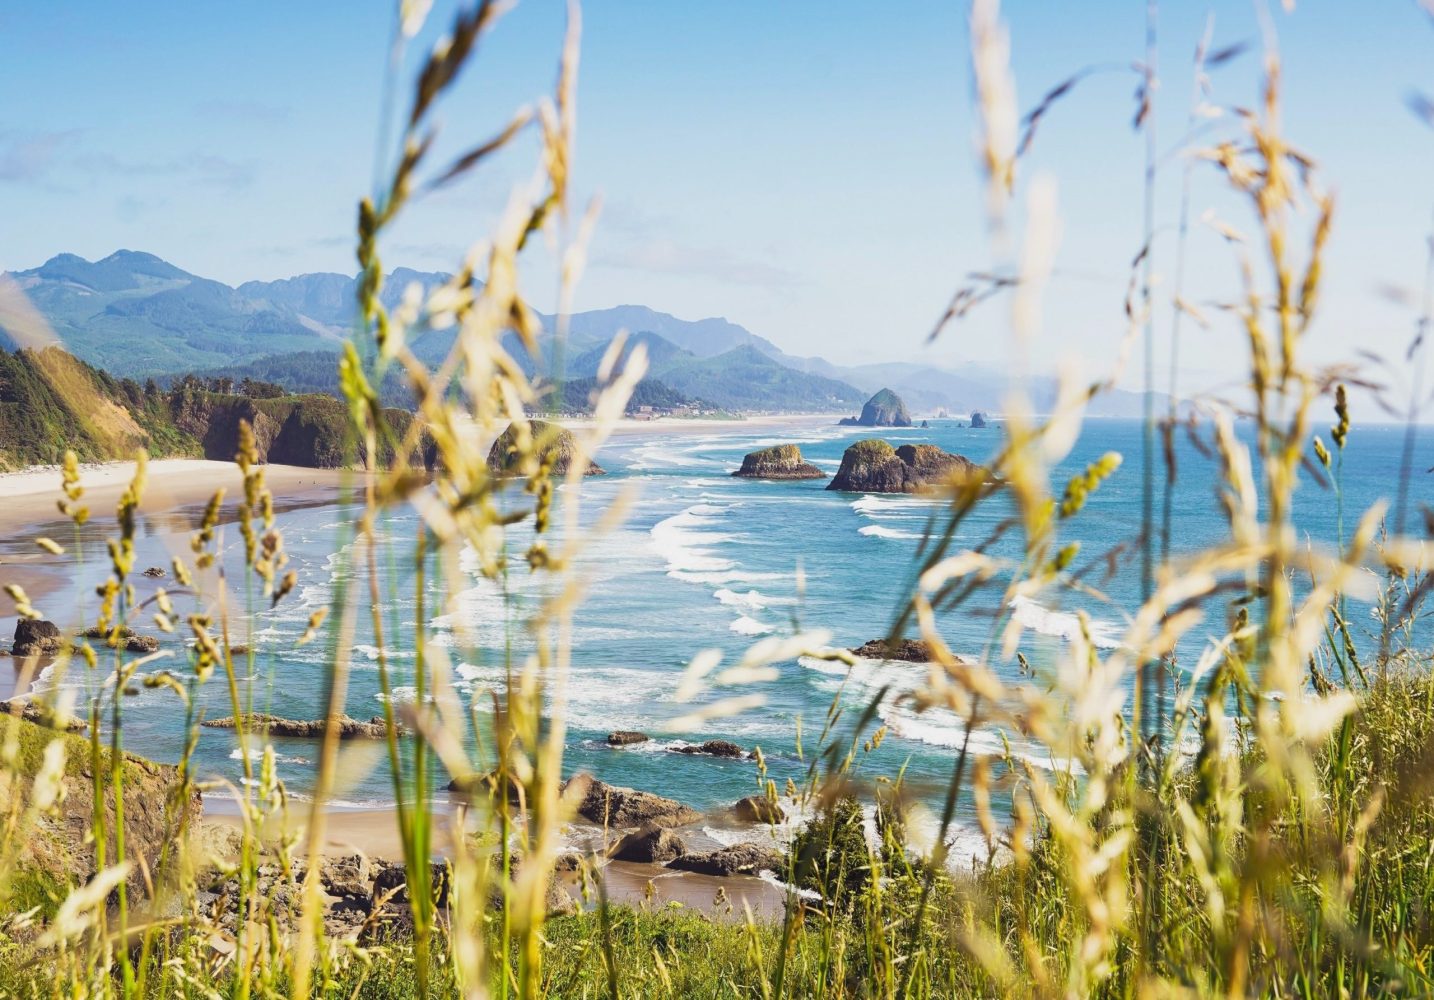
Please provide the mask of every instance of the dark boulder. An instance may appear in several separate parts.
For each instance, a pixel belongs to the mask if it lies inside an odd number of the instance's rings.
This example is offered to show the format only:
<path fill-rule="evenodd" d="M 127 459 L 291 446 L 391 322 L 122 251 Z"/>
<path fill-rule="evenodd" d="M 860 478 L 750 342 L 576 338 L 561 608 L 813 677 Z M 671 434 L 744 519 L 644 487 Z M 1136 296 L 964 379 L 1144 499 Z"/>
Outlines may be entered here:
<path fill-rule="evenodd" d="M 733 812 L 738 819 L 749 822 L 770 824 L 783 822 L 786 818 L 785 812 L 780 805 L 764 796 L 749 796 L 737 801 L 733 807 Z"/>
<path fill-rule="evenodd" d="M 654 824 L 647 824 L 638 830 L 625 836 L 612 848 L 611 856 L 618 860 L 658 864 L 665 864 L 686 853 L 687 847 L 680 837 L 671 830 Z"/>
<path fill-rule="evenodd" d="M 609 746 L 624 746 L 646 742 L 651 739 L 647 734 L 634 731 L 611 731 L 605 740 Z"/>
<path fill-rule="evenodd" d="M 536 453 L 554 476 L 566 475 L 578 452 L 576 440 L 570 431 L 556 424 L 539 420 L 528 421 L 529 430 L 533 438 Z M 510 424 L 491 446 L 487 459 L 488 468 L 497 475 L 518 476 L 525 474 L 518 451 L 519 425 L 515 422 Z M 590 460 L 583 475 L 603 475 L 606 471 Z"/>
<path fill-rule="evenodd" d="M 987 419 L 987 415 L 981 411 L 972 411 L 970 419 L 970 426 L 974 429 L 980 429 L 988 426 Z"/>
<path fill-rule="evenodd" d="M 53 654 L 58 652 L 65 646 L 65 640 L 58 626 L 53 622 L 47 620 L 20 618 L 16 623 L 12 647 L 12 654 L 17 657 Z"/>
<path fill-rule="evenodd" d="M 651 823 L 665 827 L 683 826 L 701 820 L 701 813 L 675 800 L 630 788 L 609 785 L 586 774 L 579 774 L 563 784 L 564 793 L 578 798 L 577 814 L 586 821 L 599 825 L 614 827 L 636 827 Z"/>
<path fill-rule="evenodd" d="M 842 491 L 886 493 L 916 493 L 957 478 L 977 474 L 978 467 L 964 457 L 947 453 L 932 445 L 904 445 L 895 449 L 885 441 L 876 439 L 857 441 L 845 450 L 840 469 L 826 489 Z"/>
<path fill-rule="evenodd" d="M 689 744 L 670 748 L 672 752 L 690 755 L 702 755 L 733 759 L 745 757 L 747 753 L 739 745 L 727 740 L 716 739 L 697 744 Z"/>
<path fill-rule="evenodd" d="M 137 633 L 125 625 L 115 628 L 103 629 L 97 626 L 91 626 L 82 633 L 82 637 L 93 640 L 101 640 L 111 649 L 122 648 L 129 652 L 146 653 L 156 652 L 159 648 L 159 642 L 156 637 Z"/>
<path fill-rule="evenodd" d="M 744 458 L 741 468 L 731 475 L 738 477 L 779 480 L 784 479 L 802 479 L 825 478 L 827 474 L 813 465 L 804 461 L 799 447 L 794 444 L 772 446 L 747 454 Z"/>
<path fill-rule="evenodd" d="M 923 640 L 907 639 L 890 640 L 884 639 L 874 639 L 850 651 L 857 657 L 880 660 L 895 660 L 916 663 L 930 663 L 933 659 L 929 644 Z"/>
<path fill-rule="evenodd" d="M 765 870 L 780 873 L 785 867 L 784 857 L 773 849 L 759 845 L 743 843 L 730 846 L 713 851 L 699 854 L 686 854 L 668 863 L 667 868 L 715 876 L 756 875 Z"/>

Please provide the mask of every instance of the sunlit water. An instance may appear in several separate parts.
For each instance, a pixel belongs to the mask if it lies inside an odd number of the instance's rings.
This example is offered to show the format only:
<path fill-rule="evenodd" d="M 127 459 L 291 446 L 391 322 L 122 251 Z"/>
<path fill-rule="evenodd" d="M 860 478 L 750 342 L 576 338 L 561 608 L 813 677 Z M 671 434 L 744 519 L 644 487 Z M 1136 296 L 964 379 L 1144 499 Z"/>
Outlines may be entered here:
<path fill-rule="evenodd" d="M 932 443 L 980 461 L 997 447 L 1001 432 L 934 420 L 930 429 L 861 430 L 806 418 L 781 426 L 736 423 L 674 433 L 661 429 L 622 434 L 597 456 L 610 475 L 590 478 L 582 486 L 582 522 L 589 525 L 622 493 L 633 499 L 622 527 L 595 539 L 578 560 L 588 597 L 576 615 L 571 675 L 565 690 L 567 727 L 565 767 L 714 809 L 757 790 L 756 763 L 668 753 L 674 741 L 721 737 L 762 749 L 776 781 L 803 780 L 834 700 L 843 710 L 835 731 L 847 740 L 862 709 L 881 695 L 867 732 L 884 724 L 890 735 L 859 767 L 864 775 L 905 773 L 934 802 L 964 735 L 961 720 L 944 711 L 917 712 L 902 696 L 922 682 L 923 667 L 864 661 L 857 669 L 805 657 L 779 664 L 777 680 L 704 696 L 760 692 L 766 703 L 693 732 L 667 733 L 667 722 L 693 708 L 673 699 L 683 667 L 700 648 L 716 647 L 732 664 L 755 639 L 806 629 L 827 629 L 835 646 L 853 646 L 886 634 L 909 583 L 923 536 L 943 508 L 929 499 L 830 492 L 825 481 L 765 482 L 731 478 L 745 452 L 772 444 L 797 442 L 808 460 L 833 473 L 847 444 L 875 435 L 896 443 Z M 332 647 L 326 640 L 295 648 L 310 613 L 334 599 L 349 561 L 350 512 L 329 505 L 286 510 L 279 519 L 300 585 L 276 610 L 252 615 L 258 673 L 243 685 L 257 709 L 293 718 L 320 717 Z M 523 625 L 539 593 L 521 558 L 512 559 L 506 583 L 482 578 L 472 553 L 464 553 L 458 589 L 446 604 L 437 571 L 426 577 L 426 629 L 451 658 L 458 694 L 484 708 L 532 646 Z M 1092 421 L 1052 477 L 1058 485 L 1109 449 L 1123 453 L 1127 462 L 1062 530 L 1062 539 L 1082 542 L 1081 563 L 1133 540 L 1141 528 L 1140 425 L 1130 421 Z M 1026 628 L 1021 647 L 1040 672 L 1078 627 L 1075 610 L 1086 610 L 1097 646 L 1114 647 L 1138 598 L 1139 566 L 1128 553 L 1109 576 L 1101 565 L 1086 581 L 1109 598 L 1056 594 L 1009 609 Z M 417 515 L 405 510 L 384 522 L 382 606 L 395 699 L 412 699 L 416 613 L 412 551 Z M 1173 520 L 1173 548 L 1187 552 L 1226 537 L 1215 464 L 1182 441 Z M 1346 535 L 1366 506 L 1396 493 L 1402 431 L 1392 427 L 1355 430 L 1343 472 Z M 142 687 L 125 701 L 125 745 L 160 761 L 180 756 L 186 714 L 172 691 Z M 383 710 L 365 583 L 361 578 L 347 713 L 364 719 Z M 394 799 L 387 761 L 378 747 L 347 745 L 337 800 L 374 806 Z M 1001 593 L 994 587 L 940 618 L 942 634 L 954 651 L 974 656 L 989 646 Z M 1334 493 L 1306 479 L 1298 494 L 1295 519 L 1303 536 L 1329 544 L 1339 530 Z M 199 774 L 240 784 L 244 772 L 233 732 L 203 728 L 195 756 Z M 91 543 L 75 600 L 64 589 L 43 603 L 51 617 L 79 621 L 96 610 L 92 588 L 107 572 L 100 546 Z M 199 516 L 196 510 L 142 523 L 137 565 L 168 564 L 168 551 Z M 317 742 L 276 739 L 281 777 L 301 796 L 311 785 Z M 976 545 L 1011 512 L 1005 499 L 995 499 L 966 518 L 956 545 Z M 1218 610 L 1180 646 L 1181 665 L 1188 668 L 1223 623 Z M 1411 482 L 1413 501 L 1430 501 L 1430 446 L 1421 443 Z M 227 692 L 217 678 L 203 689 L 197 703 L 208 716 L 230 714 Z M 230 524 L 222 534 L 231 582 L 243 578 L 238 534 Z M 652 733 L 651 743 L 610 750 L 603 737 L 616 728 Z M 983 728 L 971 737 L 976 751 L 1000 752 L 1001 734 Z M 1376 629 L 1365 604 L 1351 611 L 1362 637 Z M 521 555 L 530 536 L 521 526 L 510 536 L 509 551 Z M 1015 738 L 1013 749 L 1045 767 L 1052 763 Z M 1019 553 L 1015 535 L 992 550 L 999 556 Z M 236 643 L 250 626 L 241 614 L 232 625 Z M 998 660 L 997 671 L 1014 680 L 1018 665 Z M 162 637 L 182 657 L 179 638 Z M 140 579 L 142 596 L 155 585 Z"/>

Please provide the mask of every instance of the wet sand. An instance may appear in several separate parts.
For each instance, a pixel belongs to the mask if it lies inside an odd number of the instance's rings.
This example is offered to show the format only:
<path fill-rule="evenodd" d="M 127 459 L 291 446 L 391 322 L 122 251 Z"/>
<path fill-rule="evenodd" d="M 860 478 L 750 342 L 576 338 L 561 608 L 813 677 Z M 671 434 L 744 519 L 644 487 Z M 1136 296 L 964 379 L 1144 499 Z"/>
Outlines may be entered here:
<path fill-rule="evenodd" d="M 66 547 L 74 541 L 74 527 L 58 510 L 57 503 L 63 496 L 61 470 L 57 467 L 44 467 L 0 475 L 0 585 L 18 584 L 37 605 L 45 598 L 76 584 L 73 559 L 69 554 L 54 555 L 38 547 L 35 539 L 46 536 Z M 243 478 L 234 463 L 187 459 L 168 459 L 149 462 L 139 512 L 162 530 L 180 536 L 193 529 L 195 518 L 217 489 L 224 488 L 228 508 L 242 496 Z M 349 489 L 359 485 L 359 472 L 266 465 L 265 480 L 279 510 L 309 505 L 334 503 Z M 91 513 L 86 535 L 101 529 L 105 537 L 114 530 L 116 504 L 134 476 L 135 462 L 81 466 L 82 504 Z M 14 603 L 8 594 L 0 593 L 0 627 L 14 620 Z"/>

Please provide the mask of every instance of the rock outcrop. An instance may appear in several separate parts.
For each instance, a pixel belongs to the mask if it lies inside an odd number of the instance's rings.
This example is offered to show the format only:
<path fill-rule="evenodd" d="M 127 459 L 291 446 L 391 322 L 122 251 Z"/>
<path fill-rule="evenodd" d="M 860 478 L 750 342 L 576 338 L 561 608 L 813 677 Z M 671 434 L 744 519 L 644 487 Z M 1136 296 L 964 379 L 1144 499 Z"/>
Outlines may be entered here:
<path fill-rule="evenodd" d="M 611 746 L 625 746 L 646 742 L 651 739 L 647 734 L 634 731 L 619 731 L 610 732 L 606 739 L 606 743 Z"/>
<path fill-rule="evenodd" d="M 972 411 L 970 419 L 970 428 L 977 429 L 988 427 L 988 419 L 986 414 L 981 411 Z"/>
<path fill-rule="evenodd" d="M 924 640 L 902 639 L 891 641 L 884 639 L 874 639 L 850 650 L 856 657 L 881 660 L 893 660 L 917 663 L 929 663 L 933 659 L 929 645 Z"/>
<path fill-rule="evenodd" d="M 159 642 L 156 637 L 137 633 L 126 626 L 106 630 L 92 625 L 81 634 L 84 638 L 103 641 L 110 649 L 122 648 L 130 652 L 151 653 L 159 650 Z"/>
<path fill-rule="evenodd" d="M 772 824 L 784 822 L 786 818 L 785 810 L 778 804 L 763 796 L 754 795 L 738 800 L 734 805 L 732 811 L 737 818 L 747 822 Z"/>
<path fill-rule="evenodd" d="M 65 645 L 65 639 L 58 626 L 53 622 L 46 620 L 20 618 L 16 623 L 12 646 L 12 655 L 22 658 L 39 655 L 52 655 L 59 652 Z"/>
<path fill-rule="evenodd" d="M 78 718 L 62 714 L 50 706 L 26 697 L 21 697 L 13 700 L 0 701 L 0 714 L 19 718 L 47 729 L 73 733 L 87 732 L 88 724 Z"/>
<path fill-rule="evenodd" d="M 706 853 L 682 855 L 669 863 L 667 868 L 717 876 L 756 875 L 764 870 L 780 872 L 785 868 L 783 856 L 771 848 L 755 844 L 744 843 L 730 846 Z"/>
<path fill-rule="evenodd" d="M 683 826 L 701 820 L 701 813 L 675 800 L 630 788 L 609 785 L 586 774 L 578 774 L 563 785 L 564 793 L 578 797 L 577 815 L 588 822 L 609 827 L 639 827 L 650 823 L 663 827 Z"/>
<path fill-rule="evenodd" d="M 327 719 L 295 720 L 262 713 L 253 713 L 243 716 L 246 728 L 257 731 L 262 730 L 273 736 L 304 738 L 317 738 L 325 735 Z M 385 721 L 382 716 L 375 716 L 366 722 L 344 715 L 338 717 L 335 721 L 340 739 L 384 739 L 387 735 Z M 235 718 L 230 716 L 204 720 L 202 725 L 210 728 L 235 729 Z"/>
<path fill-rule="evenodd" d="M 554 476 L 566 475 L 577 454 L 576 442 L 572 432 L 554 423 L 538 420 L 527 421 L 539 454 Z M 487 464 L 490 470 L 500 475 L 509 476 L 523 475 L 518 451 L 519 425 L 513 421 L 494 442 L 487 457 Z M 606 472 L 590 459 L 583 475 L 602 475 Z"/>
<path fill-rule="evenodd" d="M 691 755 L 702 755 L 734 759 L 747 756 L 746 752 L 739 745 L 727 740 L 716 739 L 697 744 L 670 747 L 672 752 Z"/>
<path fill-rule="evenodd" d="M 768 447 L 748 454 L 744 457 L 741 468 L 731 475 L 738 477 L 777 480 L 825 478 L 826 474 L 819 468 L 804 461 L 799 447 L 795 443 Z"/>
<path fill-rule="evenodd" d="M 855 443 L 846 449 L 840 469 L 826 489 L 842 491 L 886 493 L 914 493 L 923 491 L 958 476 L 976 474 L 978 467 L 964 457 L 947 453 L 932 445 L 904 445 L 894 449 L 885 440 L 867 439 Z"/>
<path fill-rule="evenodd" d="M 44 873 L 66 889 L 85 885 L 97 871 L 93 820 L 96 802 L 89 741 L 83 737 L 50 731 L 13 717 L 0 719 L 0 739 L 11 739 L 12 727 L 21 727 L 14 735 L 20 747 L 21 776 L 0 789 L 0 811 L 8 812 L 15 804 L 14 794 L 23 802 L 31 802 L 33 773 L 51 740 L 63 741 L 67 765 L 60 780 L 60 809 L 35 817 L 35 826 L 16 844 L 18 864 Z M 150 895 L 150 886 L 161 892 L 171 884 L 176 853 L 173 846 L 181 830 L 196 826 L 204 806 L 196 788 L 185 799 L 174 801 L 180 778 L 177 769 L 125 753 L 122 760 L 125 856 L 136 863 L 126 881 L 132 907 L 139 908 Z M 116 858 L 116 817 L 114 785 L 108 780 L 111 764 L 108 750 L 104 750 L 99 764 L 106 776 L 102 804 L 104 829 L 109 831 L 105 860 L 112 865 Z"/>
<path fill-rule="evenodd" d="M 665 864 L 688 852 L 686 846 L 680 837 L 670 829 L 653 824 L 649 824 L 625 836 L 612 848 L 610 856 L 618 860 L 657 864 Z"/>
<path fill-rule="evenodd" d="M 838 423 L 848 426 L 887 427 L 911 427 L 912 422 L 909 412 L 903 400 L 892 390 L 884 388 L 871 397 L 864 406 L 860 417 L 844 418 Z"/>

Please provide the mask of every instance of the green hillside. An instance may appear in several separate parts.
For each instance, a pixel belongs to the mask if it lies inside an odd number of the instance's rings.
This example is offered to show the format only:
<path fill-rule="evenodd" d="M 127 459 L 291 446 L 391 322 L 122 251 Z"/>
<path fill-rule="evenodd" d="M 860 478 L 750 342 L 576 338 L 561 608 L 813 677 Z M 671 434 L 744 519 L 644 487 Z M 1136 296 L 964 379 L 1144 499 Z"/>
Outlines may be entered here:
<path fill-rule="evenodd" d="M 130 458 L 142 446 L 154 457 L 190 456 L 229 461 L 235 453 L 241 419 L 253 427 L 263 461 L 311 467 L 332 468 L 354 464 L 346 406 L 329 394 L 282 394 L 279 388 L 254 381 L 244 386 L 185 377 L 166 390 L 155 383 L 115 378 L 53 347 L 42 351 L 0 352 L 0 469 L 11 470 L 37 464 L 57 464 L 70 449 L 84 462 Z M 405 433 L 414 418 L 405 410 L 391 409 L 386 413 L 397 434 Z"/>

